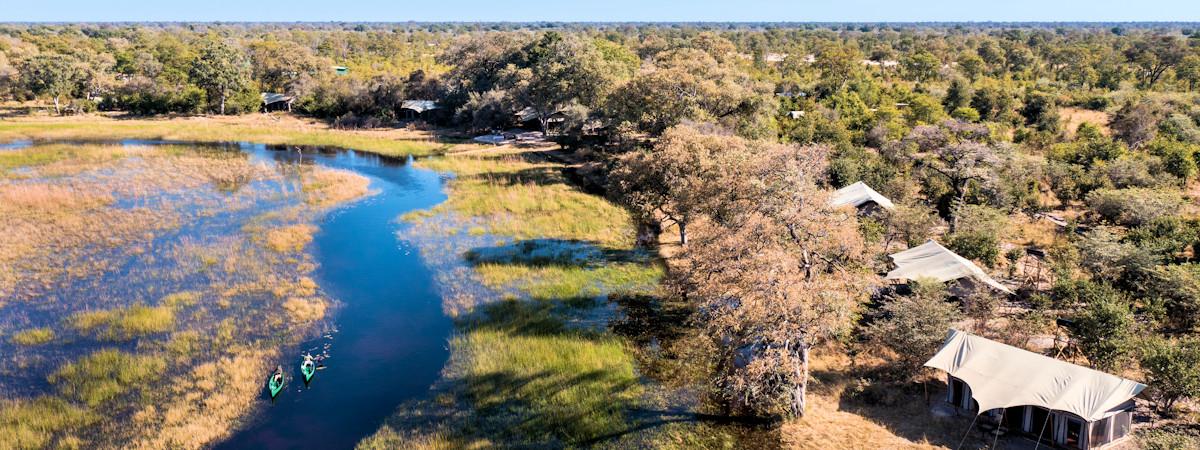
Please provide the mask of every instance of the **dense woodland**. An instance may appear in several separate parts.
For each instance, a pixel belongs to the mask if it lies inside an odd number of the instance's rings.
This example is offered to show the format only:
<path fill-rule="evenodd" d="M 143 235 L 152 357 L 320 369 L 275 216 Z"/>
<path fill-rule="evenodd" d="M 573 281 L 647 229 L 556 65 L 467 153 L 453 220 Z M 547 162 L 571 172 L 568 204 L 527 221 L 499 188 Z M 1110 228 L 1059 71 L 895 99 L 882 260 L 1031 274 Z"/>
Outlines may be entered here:
<path fill-rule="evenodd" d="M 398 126 L 403 100 L 436 100 L 439 106 L 418 121 L 478 134 L 520 127 L 540 129 L 588 161 L 588 174 L 640 219 L 642 244 L 685 243 L 669 265 L 668 292 L 694 305 L 693 321 L 715 347 L 712 380 L 732 413 L 766 416 L 803 415 L 810 353 L 836 348 L 888 359 L 892 370 L 870 376 L 877 383 L 908 383 L 953 326 L 1146 382 L 1161 416 L 1187 416 L 1200 392 L 1200 225 L 1196 186 L 1200 153 L 1200 32 L 1188 25 L 554 25 L 14 25 L 0 26 L 0 99 L 57 114 L 111 111 L 134 115 L 258 113 L 261 91 L 294 96 L 294 112 L 348 127 Z M 934 238 L 1018 289 L 1013 299 L 980 290 L 953 298 L 941 284 L 918 282 L 899 290 L 882 281 L 887 255 Z M 892 211 L 862 215 L 827 207 L 829 191 L 862 180 L 899 205 Z M 1057 333 L 1071 338 L 1050 348 L 1031 338 Z"/>

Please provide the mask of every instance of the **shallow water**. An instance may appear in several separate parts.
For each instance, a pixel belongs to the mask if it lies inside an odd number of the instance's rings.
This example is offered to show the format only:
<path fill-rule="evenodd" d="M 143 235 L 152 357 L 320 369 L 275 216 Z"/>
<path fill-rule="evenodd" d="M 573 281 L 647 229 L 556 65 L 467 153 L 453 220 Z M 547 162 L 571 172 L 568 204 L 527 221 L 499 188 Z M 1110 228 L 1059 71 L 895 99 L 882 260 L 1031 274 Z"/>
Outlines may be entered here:
<path fill-rule="evenodd" d="M 338 208 L 315 223 L 320 227 L 308 249 L 318 269 L 311 274 L 326 297 L 338 301 L 322 335 L 297 347 L 288 346 L 275 364 L 283 364 L 289 385 L 273 402 L 265 392 L 266 372 L 255 413 L 229 440 L 217 444 L 217 448 L 352 448 L 359 440 L 375 431 L 399 403 L 427 394 L 449 355 L 445 345 L 453 324 L 443 313 L 441 297 L 435 289 L 434 274 L 413 246 L 398 237 L 409 225 L 396 220 L 406 212 L 429 208 L 445 200 L 442 176 L 400 160 L 351 151 L 286 148 L 243 143 L 217 146 L 195 145 L 240 150 L 256 162 L 283 167 L 300 162 L 351 171 L 368 178 L 373 195 Z M 151 287 L 153 292 L 175 292 L 196 283 L 194 272 L 177 279 L 152 279 L 160 273 L 152 265 L 167 259 L 157 254 L 182 241 L 204 246 L 221 245 L 220 236 L 230 233 L 255 214 L 279 204 L 278 196 L 267 195 L 235 205 L 223 204 L 218 218 L 202 214 L 185 216 L 179 227 L 161 235 L 145 247 L 158 258 L 130 258 L 148 266 L 127 265 L 41 295 L 43 301 L 10 305 L 21 310 L 22 326 L 57 323 L 62 311 L 39 306 L 65 304 L 88 308 L 79 302 L 100 287 L 116 291 Z M 28 376 L 14 377 L 0 384 L 2 394 L 26 396 L 49 390 L 43 371 L 28 371 Z M 24 351 L 60 352 L 72 348 L 71 355 L 57 354 L 30 360 L 49 367 L 87 349 L 92 340 L 80 338 L 79 342 Z M 327 356 L 322 367 L 306 387 L 297 368 L 305 352 Z M 196 196 L 206 202 L 228 202 L 240 197 L 203 193 Z M 240 188 L 257 192 L 278 191 L 282 186 L 268 183 L 261 186 L 251 184 Z M 188 143 L 128 140 L 116 144 L 134 146 Z M 36 143 L 21 141 L 0 145 L 0 150 L 25 148 Z M 115 206 L 122 209 L 144 206 L 118 198 Z M 135 201 L 154 202 L 172 193 Z M 133 349 L 133 342 L 118 345 Z M 0 348 L 13 347 L 4 341 Z M 239 335 L 254 335 L 254 330 Z"/>
<path fill-rule="evenodd" d="M 307 343 L 301 349 L 316 354 L 329 344 L 329 358 L 306 387 L 299 373 L 300 354 L 284 361 L 289 385 L 250 426 L 216 447 L 221 448 L 351 448 L 362 438 L 374 432 L 400 402 L 426 393 L 447 359 L 446 341 L 451 329 L 451 321 L 442 314 L 441 299 L 434 288 L 433 275 L 414 248 L 397 239 L 396 230 L 407 225 L 395 221 L 404 212 L 432 207 L 446 199 L 439 174 L 386 158 L 349 151 L 296 154 L 251 145 L 243 147 L 256 157 L 278 160 L 300 159 L 331 167 L 350 170 L 370 178 L 375 195 L 334 212 L 320 224 L 320 232 L 314 237 L 313 252 L 319 265 L 315 279 L 329 295 L 343 303 L 333 320 L 338 332 Z"/>

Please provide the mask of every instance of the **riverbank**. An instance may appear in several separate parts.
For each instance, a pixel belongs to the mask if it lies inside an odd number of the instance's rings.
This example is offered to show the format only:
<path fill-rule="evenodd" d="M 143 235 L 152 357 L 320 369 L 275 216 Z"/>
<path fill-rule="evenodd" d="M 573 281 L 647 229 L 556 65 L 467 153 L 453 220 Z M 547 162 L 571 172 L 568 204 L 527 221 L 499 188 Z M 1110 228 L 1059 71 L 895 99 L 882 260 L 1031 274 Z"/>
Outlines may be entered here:
<path fill-rule="evenodd" d="M 440 278 L 445 311 L 454 318 L 456 331 L 450 341 L 450 360 L 426 399 L 402 404 L 377 433 L 358 444 L 360 449 L 410 448 L 425 449 L 507 447 L 718 448 L 743 444 L 739 431 L 705 423 L 700 380 L 688 377 L 705 371 L 689 336 L 686 305 L 667 304 L 658 289 L 665 269 L 657 254 L 634 247 L 635 229 L 627 211 L 601 197 L 584 192 L 567 180 L 570 167 L 547 156 L 555 149 L 501 147 L 420 160 L 417 165 L 449 174 L 448 201 L 431 210 L 408 214 L 402 219 L 415 225 L 402 239 L 414 242 L 426 260 L 445 276 Z"/>
<path fill-rule="evenodd" d="M 347 148 L 395 157 L 420 156 L 436 154 L 476 147 L 470 144 L 458 144 L 441 141 L 433 132 L 404 129 L 345 130 L 332 128 L 324 122 L 288 114 L 252 114 L 237 116 L 192 116 L 149 118 L 130 118 L 122 116 L 100 114 L 64 117 L 46 116 L 31 116 L 9 117 L 0 120 L 0 143 L 22 140 L 121 140 L 134 139 L 213 143 L 230 142 L 251 142 L 272 145 L 284 145 Z"/>

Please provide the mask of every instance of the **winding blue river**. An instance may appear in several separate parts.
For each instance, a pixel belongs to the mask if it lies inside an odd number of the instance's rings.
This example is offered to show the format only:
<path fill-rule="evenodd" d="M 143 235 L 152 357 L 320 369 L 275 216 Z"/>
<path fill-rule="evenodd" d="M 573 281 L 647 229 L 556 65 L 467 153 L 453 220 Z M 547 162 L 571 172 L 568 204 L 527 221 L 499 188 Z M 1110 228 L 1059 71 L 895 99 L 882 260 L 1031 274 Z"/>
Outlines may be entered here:
<path fill-rule="evenodd" d="M 252 423 L 216 448 L 229 449 L 286 448 L 329 449 L 351 448 L 362 438 L 374 432 L 400 402 L 425 394 L 438 376 L 447 358 L 446 340 L 453 324 L 444 316 L 432 273 L 423 263 L 416 249 L 397 239 L 397 229 L 409 225 L 397 222 L 397 217 L 406 212 L 432 207 L 446 199 L 440 175 L 405 162 L 353 151 L 305 152 L 270 150 L 263 145 L 243 144 L 242 148 L 256 158 L 277 161 L 302 161 L 352 171 L 368 177 L 377 194 L 341 209 L 325 218 L 312 244 L 319 267 L 316 279 L 329 295 L 342 303 L 334 319 L 338 332 L 305 344 L 302 350 L 329 346 L 329 359 L 307 387 L 297 371 L 299 355 L 288 355 L 282 362 L 290 375 L 289 385 Z"/>

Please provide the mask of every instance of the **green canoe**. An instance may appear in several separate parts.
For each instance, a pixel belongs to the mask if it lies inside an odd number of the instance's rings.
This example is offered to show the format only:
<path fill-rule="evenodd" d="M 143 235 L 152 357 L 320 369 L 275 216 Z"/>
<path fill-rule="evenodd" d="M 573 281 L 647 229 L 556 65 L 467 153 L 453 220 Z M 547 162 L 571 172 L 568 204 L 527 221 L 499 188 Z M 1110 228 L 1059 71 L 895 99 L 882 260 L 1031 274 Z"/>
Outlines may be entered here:
<path fill-rule="evenodd" d="M 305 384 L 311 380 L 315 373 L 316 369 L 316 365 L 313 359 L 310 355 L 306 355 L 303 361 L 300 366 L 301 372 L 304 377 Z"/>
<path fill-rule="evenodd" d="M 277 366 L 276 370 L 270 377 L 268 383 L 268 387 L 272 399 L 274 399 L 282 390 L 284 386 L 284 376 L 282 366 Z"/>

